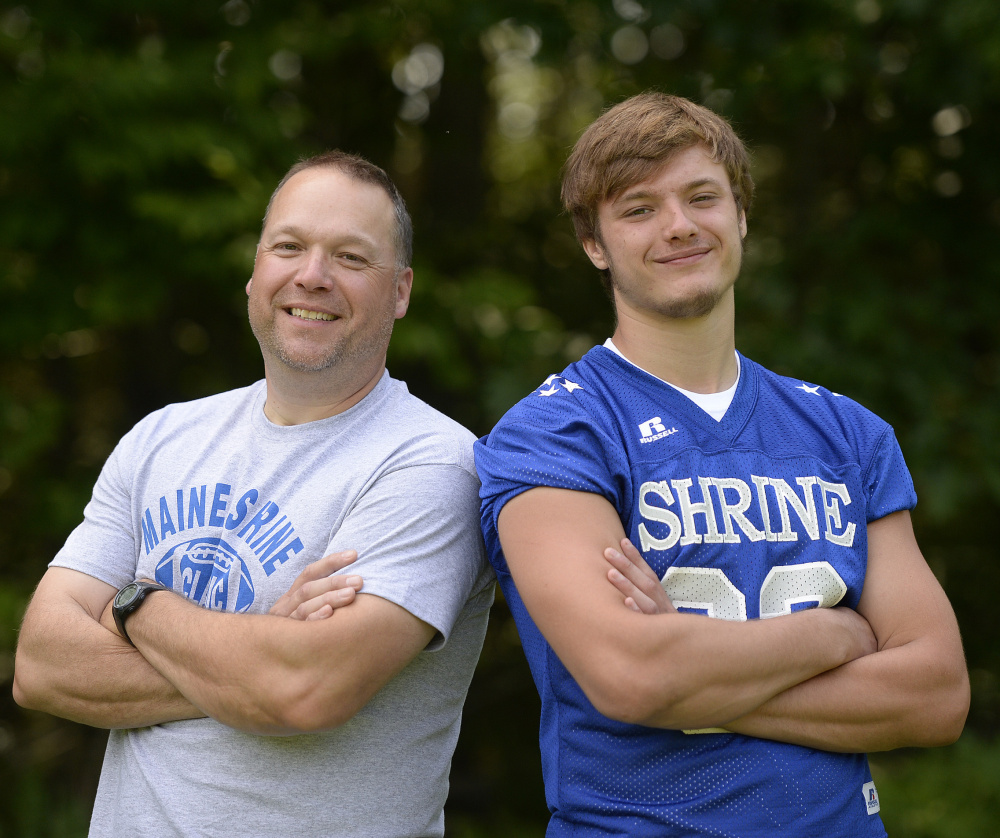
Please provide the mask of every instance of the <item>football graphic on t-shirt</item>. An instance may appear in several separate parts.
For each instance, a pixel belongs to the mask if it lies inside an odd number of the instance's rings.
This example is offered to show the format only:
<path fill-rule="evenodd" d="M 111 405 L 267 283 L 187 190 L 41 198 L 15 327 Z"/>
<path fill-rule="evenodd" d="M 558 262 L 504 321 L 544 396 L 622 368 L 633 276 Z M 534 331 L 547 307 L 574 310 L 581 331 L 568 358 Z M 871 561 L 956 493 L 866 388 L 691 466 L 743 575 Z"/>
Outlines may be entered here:
<path fill-rule="evenodd" d="M 235 612 L 247 612 L 254 600 L 254 587 L 248 568 L 236 551 L 219 537 L 202 537 L 179 544 L 170 549 L 158 563 L 155 571 L 156 581 L 181 593 L 206 608 Z"/>

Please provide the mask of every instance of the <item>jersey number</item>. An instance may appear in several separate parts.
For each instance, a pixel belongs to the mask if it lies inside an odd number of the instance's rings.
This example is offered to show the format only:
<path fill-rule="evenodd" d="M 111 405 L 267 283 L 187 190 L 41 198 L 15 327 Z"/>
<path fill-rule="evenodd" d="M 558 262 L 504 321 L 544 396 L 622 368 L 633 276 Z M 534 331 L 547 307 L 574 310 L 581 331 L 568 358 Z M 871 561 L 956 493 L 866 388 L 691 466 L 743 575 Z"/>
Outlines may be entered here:
<path fill-rule="evenodd" d="M 762 620 L 813 607 L 833 607 L 845 596 L 848 587 L 830 562 L 822 561 L 794 565 L 773 567 L 762 584 L 759 596 L 759 614 Z M 746 598 L 720 568 L 686 567 L 670 567 L 662 580 L 662 585 L 675 607 L 680 611 L 699 613 L 716 618 L 737 621 L 747 621 Z M 683 731 L 688 734 L 703 733 L 729 733 L 722 727 Z"/>
<path fill-rule="evenodd" d="M 833 607 L 845 596 L 847 587 L 839 574 L 829 562 L 822 561 L 792 565 L 773 567 L 762 584 L 759 596 L 759 614 L 762 620 L 813 607 Z M 746 598 L 720 568 L 686 567 L 670 567 L 662 581 L 662 585 L 677 610 L 704 614 L 710 617 L 735 621 L 747 621 Z"/>

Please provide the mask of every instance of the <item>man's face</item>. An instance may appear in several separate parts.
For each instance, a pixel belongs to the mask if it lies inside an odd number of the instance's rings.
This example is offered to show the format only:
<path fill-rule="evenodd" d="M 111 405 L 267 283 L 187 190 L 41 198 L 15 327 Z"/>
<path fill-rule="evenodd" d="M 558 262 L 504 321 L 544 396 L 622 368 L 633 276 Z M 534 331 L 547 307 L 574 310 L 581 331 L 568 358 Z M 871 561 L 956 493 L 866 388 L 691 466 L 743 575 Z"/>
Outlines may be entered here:
<path fill-rule="evenodd" d="M 702 317 L 710 313 L 733 286 L 740 269 L 743 237 L 746 233 L 745 213 L 738 211 L 725 167 L 711 159 L 706 146 L 695 145 L 676 153 L 648 177 L 598 206 L 598 238 L 582 242 L 585 250 L 596 267 L 609 270 L 619 317 L 626 315 L 649 319 Z"/>
<path fill-rule="evenodd" d="M 408 305 L 413 271 L 397 267 L 394 243 L 395 219 L 391 198 L 379 187 L 358 181 L 332 167 L 315 167 L 295 174 L 276 195 L 258 247 L 253 275 L 247 286 L 249 321 L 268 364 L 278 363 L 291 370 L 319 373 L 342 362 L 379 364 L 384 356 L 395 319 L 404 316 Z"/>

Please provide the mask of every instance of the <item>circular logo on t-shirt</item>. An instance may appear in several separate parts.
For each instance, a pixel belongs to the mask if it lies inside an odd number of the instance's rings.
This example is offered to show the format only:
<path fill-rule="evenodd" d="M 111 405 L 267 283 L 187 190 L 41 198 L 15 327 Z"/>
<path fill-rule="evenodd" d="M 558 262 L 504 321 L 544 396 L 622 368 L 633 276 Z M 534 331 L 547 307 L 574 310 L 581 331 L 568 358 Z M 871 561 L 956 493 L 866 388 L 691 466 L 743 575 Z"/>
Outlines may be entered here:
<path fill-rule="evenodd" d="M 200 537 L 177 545 L 170 549 L 158 563 L 155 572 L 156 581 L 183 594 L 204 607 L 219 611 L 243 612 L 249 609 L 254 600 L 254 586 L 246 564 L 235 550 L 219 537 Z"/>

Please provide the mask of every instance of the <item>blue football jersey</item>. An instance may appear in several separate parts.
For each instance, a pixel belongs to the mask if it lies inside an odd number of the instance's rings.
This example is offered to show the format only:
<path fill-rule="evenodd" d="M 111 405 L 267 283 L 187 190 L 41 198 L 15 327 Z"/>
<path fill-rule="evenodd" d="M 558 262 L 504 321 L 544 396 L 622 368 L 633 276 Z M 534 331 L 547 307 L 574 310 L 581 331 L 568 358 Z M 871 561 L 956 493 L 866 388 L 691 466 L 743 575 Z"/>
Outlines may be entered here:
<path fill-rule="evenodd" d="M 516 623 L 542 703 L 540 741 L 547 802 L 552 813 L 548 836 L 884 836 L 877 796 L 865 755 L 833 753 L 725 732 L 690 733 L 619 723 L 597 712 L 534 625 L 510 576 L 497 534 L 496 519 L 507 500 L 537 485 L 598 493 L 616 507 L 627 535 L 644 555 L 678 608 L 730 620 L 767 618 L 810 607 L 857 606 L 866 574 L 868 522 L 916 504 L 913 484 L 890 426 L 857 403 L 823 388 L 776 375 L 744 357 L 735 397 L 719 423 L 683 394 L 603 347 L 596 347 L 512 408 L 489 435 L 476 442 L 476 462 L 482 482 L 482 524 L 489 555 Z"/>

